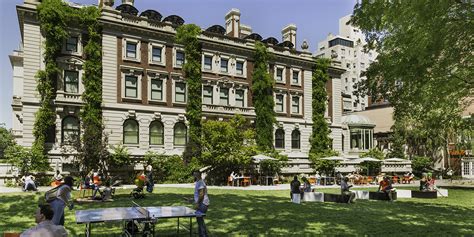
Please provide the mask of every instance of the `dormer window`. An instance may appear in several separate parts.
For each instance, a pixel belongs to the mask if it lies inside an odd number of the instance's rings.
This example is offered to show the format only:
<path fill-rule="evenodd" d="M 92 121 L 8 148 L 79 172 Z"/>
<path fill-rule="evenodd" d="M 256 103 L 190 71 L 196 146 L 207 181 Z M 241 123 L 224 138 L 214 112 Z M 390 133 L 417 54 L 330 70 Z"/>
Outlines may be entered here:
<path fill-rule="evenodd" d="M 134 42 L 128 42 L 127 40 L 126 47 L 126 57 L 129 58 L 137 58 L 137 44 Z"/>
<path fill-rule="evenodd" d="M 71 52 L 77 52 L 78 50 L 78 37 L 74 36 L 73 37 L 69 37 L 66 42 L 66 51 Z"/>
<path fill-rule="evenodd" d="M 221 59 L 221 68 L 220 66 L 221 70 L 219 71 L 226 73 L 228 72 L 228 59 Z"/>

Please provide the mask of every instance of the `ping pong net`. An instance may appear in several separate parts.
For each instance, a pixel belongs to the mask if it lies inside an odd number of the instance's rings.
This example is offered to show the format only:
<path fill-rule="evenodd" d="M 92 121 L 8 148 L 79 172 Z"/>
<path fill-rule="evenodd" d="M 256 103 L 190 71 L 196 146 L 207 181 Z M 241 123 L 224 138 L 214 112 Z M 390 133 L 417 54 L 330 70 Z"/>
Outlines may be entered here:
<path fill-rule="evenodd" d="M 133 208 L 136 210 L 147 219 L 150 219 L 150 213 L 146 208 L 142 207 L 138 204 L 136 202 L 132 201 L 133 205 Z"/>

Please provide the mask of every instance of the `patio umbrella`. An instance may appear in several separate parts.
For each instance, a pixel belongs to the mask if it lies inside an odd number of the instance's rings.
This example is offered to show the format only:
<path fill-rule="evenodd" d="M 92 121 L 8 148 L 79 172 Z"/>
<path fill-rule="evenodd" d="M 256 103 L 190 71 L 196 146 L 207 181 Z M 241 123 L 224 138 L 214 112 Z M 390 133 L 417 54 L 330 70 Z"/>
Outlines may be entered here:
<path fill-rule="evenodd" d="M 347 159 L 343 157 L 334 156 L 329 157 L 321 158 L 323 160 L 340 161 L 343 161 Z"/>
<path fill-rule="evenodd" d="M 384 162 L 404 162 L 409 160 L 398 158 L 388 158 L 390 159 L 385 159 Z"/>
<path fill-rule="evenodd" d="M 257 154 L 259 155 L 252 156 L 253 161 L 256 163 L 258 163 L 263 160 L 277 160 L 277 159 L 261 154 Z"/>

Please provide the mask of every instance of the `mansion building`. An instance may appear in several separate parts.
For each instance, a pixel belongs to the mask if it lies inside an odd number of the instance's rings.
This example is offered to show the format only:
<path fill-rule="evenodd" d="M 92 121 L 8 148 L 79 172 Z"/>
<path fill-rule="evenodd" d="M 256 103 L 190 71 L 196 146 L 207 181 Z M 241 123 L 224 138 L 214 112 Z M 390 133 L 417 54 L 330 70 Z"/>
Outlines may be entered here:
<path fill-rule="evenodd" d="M 188 138 L 188 127 L 184 111 L 188 100 L 187 83 L 182 70 L 185 60 L 184 47 L 174 42 L 177 27 L 185 23 L 182 17 L 175 15 L 163 17 L 157 10 L 138 11 L 131 0 L 124 0 L 121 5 L 113 6 L 106 0 L 99 20 L 102 27 L 102 102 L 103 121 L 110 146 L 122 144 L 128 148 L 131 155 L 138 158 L 150 150 L 169 155 L 183 153 Z M 275 81 L 274 91 L 275 109 L 277 123 L 274 127 L 274 145 L 277 150 L 289 156 L 289 166 L 282 171 L 288 173 L 312 173 L 313 169 L 309 165 L 308 154 L 310 147 L 309 140 L 312 130 L 312 68 L 315 62 L 305 42 L 299 51 L 296 46 L 297 27 L 291 24 L 284 28 L 279 40 L 273 37 L 263 38 L 248 26 L 241 24 L 240 11 L 232 8 L 225 16 L 225 26 L 215 25 L 203 30 L 199 38 L 202 48 L 202 119 L 225 120 L 238 113 L 251 120 L 256 119 L 252 99 L 252 83 L 254 64 L 255 41 L 263 41 L 273 56 L 269 64 L 269 73 Z M 17 6 L 17 10 L 21 34 L 21 47 L 9 56 L 13 69 L 13 132 L 18 143 L 30 148 L 34 140 L 33 129 L 36 114 L 40 105 L 35 76 L 38 70 L 44 69 L 43 50 L 44 40 L 37 17 L 38 0 L 25 0 L 24 4 Z M 53 102 L 56 115 L 56 123 L 47 141 L 52 164 L 59 164 L 61 170 L 69 170 L 62 146 L 68 146 L 72 137 L 77 137 L 81 132 L 80 110 L 83 105 L 81 94 L 85 91 L 82 81 L 84 60 L 83 47 L 88 34 L 84 30 L 71 26 L 69 39 L 63 43 L 62 55 L 56 60 L 62 71 L 56 82 L 56 96 Z M 327 83 L 328 98 L 326 116 L 331 132 L 334 150 L 344 153 L 342 114 L 341 79 L 344 69 L 333 65 L 329 70 L 331 79 Z M 69 7 L 82 7 L 71 3 Z"/>

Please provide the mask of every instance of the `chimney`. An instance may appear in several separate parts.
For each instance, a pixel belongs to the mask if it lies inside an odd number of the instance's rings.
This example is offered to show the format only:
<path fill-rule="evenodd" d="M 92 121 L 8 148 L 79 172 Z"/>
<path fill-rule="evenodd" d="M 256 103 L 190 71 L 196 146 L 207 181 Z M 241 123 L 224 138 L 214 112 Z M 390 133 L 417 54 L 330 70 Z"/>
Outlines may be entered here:
<path fill-rule="evenodd" d="M 242 38 L 251 34 L 252 32 L 252 28 L 249 26 L 242 24 L 240 26 L 240 38 Z"/>
<path fill-rule="evenodd" d="M 292 43 L 293 43 L 295 49 L 297 48 L 296 45 L 296 33 L 297 29 L 296 25 L 292 24 L 289 24 L 289 25 L 282 29 L 281 34 L 282 32 L 282 41 L 289 41 Z"/>
<path fill-rule="evenodd" d="M 122 0 L 122 4 L 127 4 L 133 6 L 134 4 L 134 0 Z"/>
<path fill-rule="evenodd" d="M 240 11 L 239 9 L 235 9 L 233 8 L 227 13 L 225 17 L 226 27 L 226 35 L 229 36 L 236 37 L 238 38 L 240 34 Z"/>

